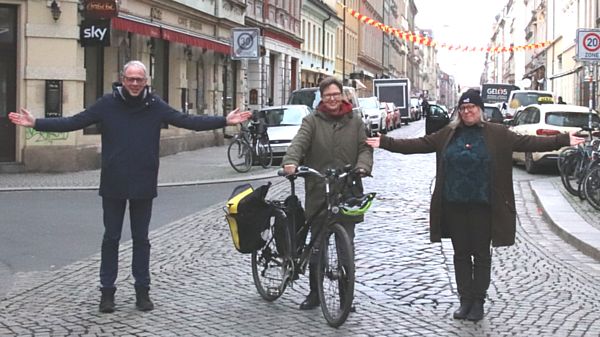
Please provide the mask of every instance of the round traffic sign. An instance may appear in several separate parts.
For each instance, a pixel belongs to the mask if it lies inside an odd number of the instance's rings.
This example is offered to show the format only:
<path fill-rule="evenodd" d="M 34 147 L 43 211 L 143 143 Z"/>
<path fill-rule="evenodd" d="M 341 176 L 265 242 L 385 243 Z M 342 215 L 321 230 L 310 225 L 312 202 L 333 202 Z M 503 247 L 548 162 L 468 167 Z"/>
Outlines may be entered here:
<path fill-rule="evenodd" d="M 583 42 L 583 46 L 586 51 L 591 52 L 596 52 L 599 48 L 600 50 L 600 35 L 594 32 L 591 32 L 585 35 L 584 34 Z"/>

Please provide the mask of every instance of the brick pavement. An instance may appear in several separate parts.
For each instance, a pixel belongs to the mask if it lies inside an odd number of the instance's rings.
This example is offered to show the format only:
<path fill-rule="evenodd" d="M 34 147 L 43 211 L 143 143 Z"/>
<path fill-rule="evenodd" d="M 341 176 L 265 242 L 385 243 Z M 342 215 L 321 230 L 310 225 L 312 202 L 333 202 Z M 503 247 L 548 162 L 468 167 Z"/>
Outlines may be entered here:
<path fill-rule="evenodd" d="M 440 244 L 429 244 L 427 231 L 429 188 L 434 172 L 434 155 L 418 155 L 404 156 L 376 150 L 375 178 L 366 182 L 367 189 L 378 192 L 378 197 L 366 221 L 357 227 L 356 245 L 357 283 L 356 292 L 357 310 L 341 328 L 335 330 L 327 326 L 319 310 L 301 312 L 297 308 L 307 290 L 307 282 L 304 276 L 277 301 L 268 304 L 259 297 L 252 282 L 249 256 L 237 253 L 233 247 L 220 204 L 186 217 L 152 232 L 152 297 L 156 305 L 155 311 L 144 313 L 135 310 L 132 280 L 127 268 L 122 268 L 118 281 L 117 310 L 114 314 L 100 314 L 97 310 L 99 292 L 95 287 L 100 257 L 96 255 L 55 271 L 18 273 L 15 287 L 0 304 L 0 336 L 352 336 L 600 336 L 600 264 L 564 242 L 552 232 L 533 196 L 527 180 L 515 181 L 518 215 L 517 241 L 514 247 L 493 249 L 492 280 L 484 319 L 477 323 L 453 320 L 450 316 L 458 301 L 453 276 L 451 243 L 445 240 Z M 130 265 L 130 241 L 122 243 L 121 266 Z M 283 183 L 272 186 L 271 197 L 283 197 L 287 186 Z"/>

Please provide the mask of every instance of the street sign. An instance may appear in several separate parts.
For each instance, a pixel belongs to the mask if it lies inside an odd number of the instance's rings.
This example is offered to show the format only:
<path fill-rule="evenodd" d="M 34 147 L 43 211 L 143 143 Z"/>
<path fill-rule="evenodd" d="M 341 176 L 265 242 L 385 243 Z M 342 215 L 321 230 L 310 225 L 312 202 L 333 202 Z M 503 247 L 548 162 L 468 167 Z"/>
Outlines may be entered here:
<path fill-rule="evenodd" d="M 576 53 L 576 59 L 579 61 L 600 61 L 600 29 L 577 29 L 577 35 L 576 44 L 577 48 Z"/>
<path fill-rule="evenodd" d="M 260 28 L 232 28 L 232 59 L 258 59 L 260 56 Z"/>

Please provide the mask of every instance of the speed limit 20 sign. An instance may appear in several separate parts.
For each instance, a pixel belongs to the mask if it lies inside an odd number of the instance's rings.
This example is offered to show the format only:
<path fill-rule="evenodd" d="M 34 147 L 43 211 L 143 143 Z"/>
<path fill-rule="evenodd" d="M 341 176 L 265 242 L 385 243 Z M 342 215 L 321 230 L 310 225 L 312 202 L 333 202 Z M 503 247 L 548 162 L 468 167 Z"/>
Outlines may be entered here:
<path fill-rule="evenodd" d="M 577 47 L 576 57 L 578 61 L 600 61 L 600 29 L 577 29 L 577 39 L 576 43 Z"/>

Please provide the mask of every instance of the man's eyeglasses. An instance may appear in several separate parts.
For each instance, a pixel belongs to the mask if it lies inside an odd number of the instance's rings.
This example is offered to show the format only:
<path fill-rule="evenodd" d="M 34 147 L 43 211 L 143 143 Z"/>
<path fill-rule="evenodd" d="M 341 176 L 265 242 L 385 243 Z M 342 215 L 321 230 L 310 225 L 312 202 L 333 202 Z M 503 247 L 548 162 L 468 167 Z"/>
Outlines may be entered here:
<path fill-rule="evenodd" d="M 128 83 L 132 84 L 139 83 L 141 84 L 146 82 L 146 78 L 138 77 L 131 77 L 123 76 L 124 80 Z"/>
<path fill-rule="evenodd" d="M 474 104 L 464 104 L 459 107 L 459 110 L 462 114 L 462 112 L 471 111 L 476 110 L 474 109 L 478 106 Z"/>
<path fill-rule="evenodd" d="M 331 100 L 338 99 L 340 98 L 342 94 L 340 92 L 336 93 L 324 94 L 323 97 L 324 100 Z"/>

